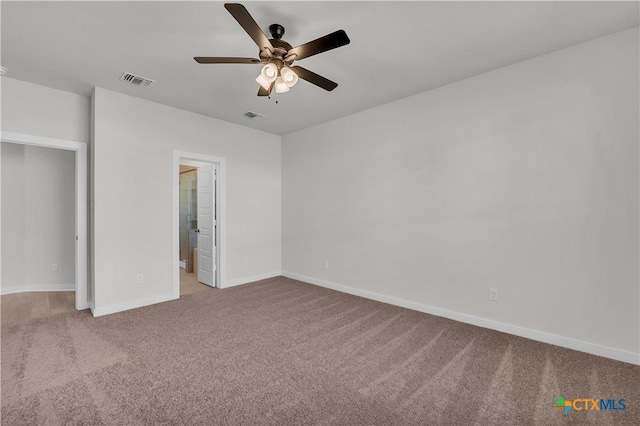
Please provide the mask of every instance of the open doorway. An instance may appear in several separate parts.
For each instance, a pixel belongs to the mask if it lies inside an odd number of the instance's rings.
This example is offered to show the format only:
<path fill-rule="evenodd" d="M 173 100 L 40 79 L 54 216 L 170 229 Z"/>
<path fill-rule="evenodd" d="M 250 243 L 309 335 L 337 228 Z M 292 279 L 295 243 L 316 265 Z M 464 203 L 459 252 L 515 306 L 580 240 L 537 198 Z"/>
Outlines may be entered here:
<path fill-rule="evenodd" d="M 56 246 L 42 256 L 42 265 L 24 265 L 32 268 L 39 267 L 41 276 L 47 271 L 56 274 L 62 274 L 66 265 L 69 276 L 62 281 L 73 281 L 68 284 L 59 284 L 49 285 L 41 279 L 34 280 L 38 285 L 32 288 L 29 280 L 25 281 L 22 291 L 40 292 L 47 291 L 59 292 L 63 290 L 74 290 L 76 294 L 71 294 L 71 301 L 75 309 L 81 310 L 89 307 L 87 280 L 87 151 L 86 144 L 78 142 L 7 132 L 2 132 L 1 141 L 8 144 L 24 146 L 25 154 L 27 149 L 32 150 L 39 148 L 53 149 L 52 153 L 61 153 L 60 150 L 72 152 L 73 174 L 70 178 L 71 182 L 62 185 L 75 185 L 69 196 L 69 201 L 72 205 L 70 209 L 74 218 L 68 225 L 68 229 L 55 229 L 42 231 L 55 233 L 48 237 L 43 234 L 34 236 L 33 250 L 42 250 L 45 240 L 52 242 L 57 240 L 55 232 L 62 233 L 64 237 L 70 239 L 69 248 L 62 251 L 69 252 L 70 260 L 63 256 L 61 261 L 50 253 L 57 255 L 58 247 Z M 44 195 L 35 198 L 39 207 L 34 210 L 40 215 L 45 211 L 50 214 L 46 209 L 43 197 L 49 197 L 51 202 L 59 204 L 64 200 L 59 200 L 53 188 L 45 191 Z M 33 154 L 44 160 L 54 155 L 33 151 Z M 51 171 L 47 171 L 44 167 L 37 167 L 39 173 L 50 176 Z M 62 294 L 55 294 L 53 299 L 61 299 Z M 29 259 L 34 259 L 37 253 L 30 253 Z M 51 225 L 55 228 L 63 226 L 61 221 L 59 225 Z M 9 231 L 3 227 L 2 232 Z"/>
<path fill-rule="evenodd" d="M 180 295 L 182 296 L 215 287 L 215 272 L 216 266 L 215 257 L 212 256 L 216 249 L 215 232 L 215 167 L 210 164 L 183 160 L 179 167 L 179 233 Z M 204 227 L 201 231 L 200 226 Z"/>
<path fill-rule="evenodd" d="M 174 295 L 177 297 L 214 287 L 221 287 L 224 266 L 224 159 L 207 155 L 174 151 L 174 195 L 173 199 L 174 265 Z"/>

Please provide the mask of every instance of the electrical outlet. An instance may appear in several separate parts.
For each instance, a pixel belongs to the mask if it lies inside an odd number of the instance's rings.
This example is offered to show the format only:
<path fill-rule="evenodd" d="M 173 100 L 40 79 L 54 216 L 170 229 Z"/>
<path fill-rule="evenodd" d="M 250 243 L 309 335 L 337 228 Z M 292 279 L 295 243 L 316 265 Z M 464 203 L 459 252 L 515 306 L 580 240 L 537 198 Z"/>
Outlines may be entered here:
<path fill-rule="evenodd" d="M 58 270 L 58 264 L 54 263 L 53 265 L 52 263 L 52 270 L 53 272 L 57 272 Z"/>
<path fill-rule="evenodd" d="M 144 278 L 143 274 L 137 274 L 136 277 L 136 283 L 138 284 L 142 284 L 144 282 Z"/>
<path fill-rule="evenodd" d="M 490 288 L 489 296 L 489 300 L 494 301 L 498 301 L 498 290 L 494 288 Z"/>
<path fill-rule="evenodd" d="M 248 266 L 249 264 L 249 258 L 244 258 L 244 266 Z"/>
<path fill-rule="evenodd" d="M 324 261 L 324 269 L 328 270 L 329 268 L 329 263 L 328 261 Z"/>

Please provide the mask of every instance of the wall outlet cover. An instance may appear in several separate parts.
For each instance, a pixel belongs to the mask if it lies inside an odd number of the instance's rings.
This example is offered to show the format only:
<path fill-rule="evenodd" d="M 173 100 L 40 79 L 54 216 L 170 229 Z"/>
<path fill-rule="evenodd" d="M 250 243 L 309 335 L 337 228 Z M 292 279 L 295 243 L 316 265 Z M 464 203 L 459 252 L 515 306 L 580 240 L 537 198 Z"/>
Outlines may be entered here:
<path fill-rule="evenodd" d="M 490 288 L 489 299 L 489 300 L 494 301 L 498 301 L 498 290 L 494 288 Z"/>

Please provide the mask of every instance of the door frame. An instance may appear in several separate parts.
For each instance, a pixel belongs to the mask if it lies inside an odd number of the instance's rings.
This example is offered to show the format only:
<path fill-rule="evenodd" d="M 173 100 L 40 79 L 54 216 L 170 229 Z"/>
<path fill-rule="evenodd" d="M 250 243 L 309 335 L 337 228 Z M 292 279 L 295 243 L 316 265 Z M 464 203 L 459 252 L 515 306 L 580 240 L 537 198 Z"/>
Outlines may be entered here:
<path fill-rule="evenodd" d="M 215 277 L 216 287 L 220 288 L 224 286 L 226 275 L 226 180 L 226 158 L 203 154 L 174 150 L 173 155 L 172 180 L 173 184 L 172 211 L 172 242 L 173 297 L 180 298 L 179 246 L 180 242 L 179 227 L 179 172 L 180 164 L 186 164 L 190 162 L 209 163 L 214 165 L 217 171 L 217 177 L 215 181 L 216 195 L 215 200 L 216 222 L 216 268 Z"/>
<path fill-rule="evenodd" d="M 30 135 L 26 134 L 1 131 L 0 136 L 1 142 L 74 151 L 75 155 L 75 230 L 76 234 L 75 257 L 75 305 L 77 310 L 89 309 L 88 294 L 88 280 L 87 276 L 88 260 L 87 251 L 88 247 L 87 240 L 88 231 L 87 226 L 87 143 Z"/>

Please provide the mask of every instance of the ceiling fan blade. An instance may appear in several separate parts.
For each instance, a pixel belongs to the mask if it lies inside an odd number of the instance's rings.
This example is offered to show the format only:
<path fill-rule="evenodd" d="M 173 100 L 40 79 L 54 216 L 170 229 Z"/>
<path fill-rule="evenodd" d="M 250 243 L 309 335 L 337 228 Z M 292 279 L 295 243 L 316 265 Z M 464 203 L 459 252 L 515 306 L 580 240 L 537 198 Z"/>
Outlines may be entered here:
<path fill-rule="evenodd" d="M 261 63 L 261 60 L 253 58 L 247 58 L 225 57 L 194 57 L 195 61 L 201 64 L 248 64 Z"/>
<path fill-rule="evenodd" d="M 251 37 L 258 46 L 262 53 L 266 48 L 269 52 L 273 52 L 274 49 L 271 43 L 264 33 L 243 5 L 235 3 L 225 3 L 224 6 L 228 11 Z"/>
<path fill-rule="evenodd" d="M 318 54 L 330 50 L 349 44 L 350 40 L 344 30 L 339 30 L 332 33 L 294 48 L 288 51 L 287 56 L 294 60 L 298 60 Z"/>
<path fill-rule="evenodd" d="M 312 72 L 302 67 L 298 66 L 294 66 L 291 68 L 298 76 L 298 77 L 307 81 L 328 91 L 331 91 L 336 88 L 338 84 L 326 78 Z"/>
<path fill-rule="evenodd" d="M 257 96 L 270 96 L 274 83 L 272 82 L 268 90 L 263 88 L 264 87 L 260 86 Z"/>

